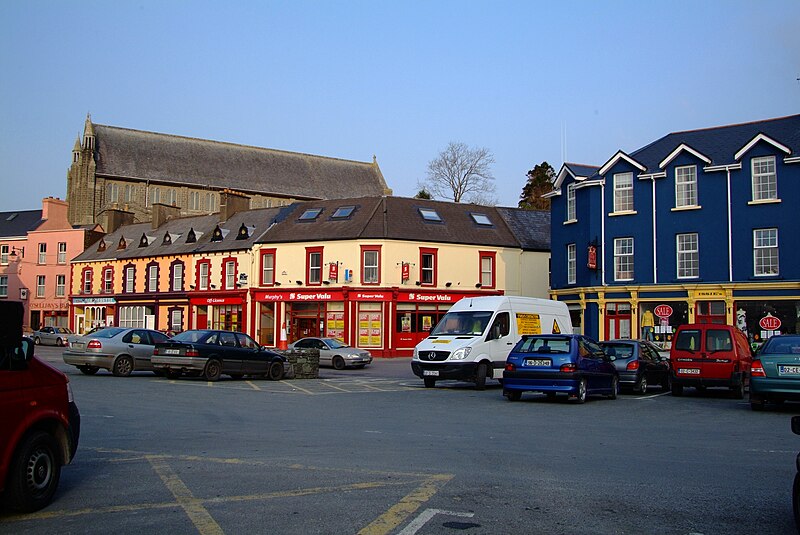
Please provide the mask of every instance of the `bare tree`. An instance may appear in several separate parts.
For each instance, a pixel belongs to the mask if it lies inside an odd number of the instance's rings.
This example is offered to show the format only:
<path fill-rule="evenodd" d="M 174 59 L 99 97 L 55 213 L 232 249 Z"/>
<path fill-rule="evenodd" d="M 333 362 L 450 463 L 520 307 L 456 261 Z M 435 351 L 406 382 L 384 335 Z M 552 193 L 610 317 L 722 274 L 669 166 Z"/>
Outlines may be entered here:
<path fill-rule="evenodd" d="M 495 191 L 494 179 L 490 167 L 494 160 L 493 155 L 489 149 L 479 147 L 471 148 L 460 142 L 450 142 L 446 148 L 434 159 L 429 162 L 428 167 L 427 180 L 418 183 L 418 187 L 427 191 L 435 198 L 444 199 L 451 199 L 456 202 L 466 201 L 481 204 L 497 204 L 491 197 Z"/>

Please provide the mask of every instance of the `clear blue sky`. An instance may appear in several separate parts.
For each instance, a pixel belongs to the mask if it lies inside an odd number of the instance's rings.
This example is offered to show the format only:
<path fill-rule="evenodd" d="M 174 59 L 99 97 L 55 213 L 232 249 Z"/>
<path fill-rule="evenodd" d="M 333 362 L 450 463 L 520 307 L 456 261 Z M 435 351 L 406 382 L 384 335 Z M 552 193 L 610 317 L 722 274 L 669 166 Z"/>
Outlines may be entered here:
<path fill-rule="evenodd" d="M 0 1 L 0 126 L 1 130 L 0 211 L 40 208 L 44 195 L 64 197 L 72 147 L 88 111 L 96 123 L 365 161 L 375 155 L 394 194 L 412 197 L 429 161 L 452 140 L 489 148 L 493 153 L 499 204 L 515 207 L 528 169 L 545 160 L 558 170 L 565 150 L 567 161 L 601 165 L 618 150 L 632 151 L 670 132 L 800 114 L 800 0 L 634 1 L 498 1 L 306 2 L 100 1 Z"/>

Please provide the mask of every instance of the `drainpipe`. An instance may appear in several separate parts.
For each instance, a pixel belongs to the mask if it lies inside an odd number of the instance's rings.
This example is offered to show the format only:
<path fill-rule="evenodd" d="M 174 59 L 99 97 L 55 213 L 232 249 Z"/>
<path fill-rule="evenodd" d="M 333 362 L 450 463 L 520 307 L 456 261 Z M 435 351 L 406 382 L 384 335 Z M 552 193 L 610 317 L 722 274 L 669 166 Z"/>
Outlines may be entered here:
<path fill-rule="evenodd" d="M 731 182 L 730 167 L 726 167 L 727 179 L 727 209 L 728 241 L 728 253 L 729 275 L 729 282 L 733 282 L 732 263 L 732 224 L 731 201 Z"/>
<path fill-rule="evenodd" d="M 606 287 L 606 271 L 605 267 L 606 261 L 606 253 L 605 230 L 605 192 L 604 194 L 605 178 L 601 183 L 601 249 L 602 253 L 601 264 L 601 285 Z"/>
<path fill-rule="evenodd" d="M 652 188 L 652 235 L 653 257 L 653 284 L 657 284 L 657 249 L 656 245 L 657 237 L 656 239 L 657 233 L 656 203 L 655 180 L 655 176 L 651 176 Z"/>

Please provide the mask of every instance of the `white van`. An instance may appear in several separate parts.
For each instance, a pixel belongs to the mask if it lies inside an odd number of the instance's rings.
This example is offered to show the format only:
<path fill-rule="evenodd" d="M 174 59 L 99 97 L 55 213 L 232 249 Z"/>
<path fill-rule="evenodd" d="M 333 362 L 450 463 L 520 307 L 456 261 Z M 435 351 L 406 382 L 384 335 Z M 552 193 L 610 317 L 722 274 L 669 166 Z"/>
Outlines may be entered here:
<path fill-rule="evenodd" d="M 506 296 L 487 296 L 471 298 L 464 298 L 454 304 L 431 331 L 430 335 L 415 347 L 412 362 L 413 373 L 424 380 L 425 387 L 433 388 L 437 380 L 463 380 L 475 382 L 479 390 L 484 389 L 487 377 L 502 380 L 505 363 L 509 353 L 523 335 L 549 333 L 572 334 L 572 324 L 566 303 L 546 299 Z"/>

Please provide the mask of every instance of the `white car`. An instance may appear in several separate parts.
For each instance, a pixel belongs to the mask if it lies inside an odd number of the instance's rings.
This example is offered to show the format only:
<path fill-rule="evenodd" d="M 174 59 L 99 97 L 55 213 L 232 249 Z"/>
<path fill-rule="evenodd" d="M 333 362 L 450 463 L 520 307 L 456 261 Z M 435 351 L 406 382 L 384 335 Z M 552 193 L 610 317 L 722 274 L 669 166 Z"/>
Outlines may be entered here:
<path fill-rule="evenodd" d="M 299 340 L 289 345 L 289 349 L 318 349 L 320 354 L 320 366 L 333 366 L 336 370 L 341 370 L 347 367 L 362 368 L 372 362 L 372 357 L 369 351 L 361 349 L 354 348 L 334 338 L 329 338 L 307 337 Z"/>
<path fill-rule="evenodd" d="M 68 341 L 68 336 L 75 334 L 69 329 L 65 327 L 51 326 L 47 326 L 35 331 L 31 335 L 36 345 L 47 345 L 66 346 Z"/>

